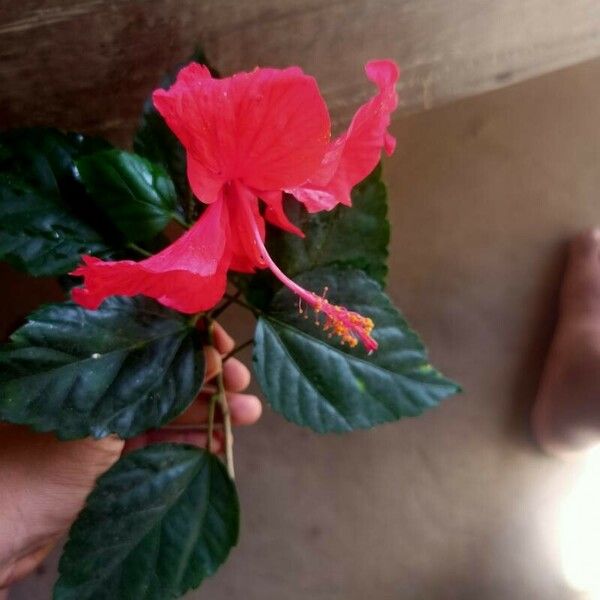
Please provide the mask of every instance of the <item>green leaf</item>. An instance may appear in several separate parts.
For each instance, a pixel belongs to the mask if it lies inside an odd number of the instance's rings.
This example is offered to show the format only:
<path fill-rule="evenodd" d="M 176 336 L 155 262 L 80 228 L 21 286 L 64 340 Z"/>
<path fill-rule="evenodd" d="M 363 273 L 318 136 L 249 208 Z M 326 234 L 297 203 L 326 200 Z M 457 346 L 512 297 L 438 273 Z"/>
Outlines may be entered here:
<path fill-rule="evenodd" d="M 275 261 L 286 274 L 293 278 L 302 273 L 320 266 L 338 266 L 360 269 L 383 286 L 385 285 L 390 230 L 387 218 L 387 190 L 381 178 L 381 169 L 379 165 L 366 179 L 355 187 L 352 192 L 353 207 L 339 205 L 330 212 L 308 213 L 300 203 L 291 197 L 286 198 L 284 209 L 290 220 L 304 232 L 307 237 L 301 238 L 274 227 L 268 227 L 267 240 L 268 250 Z M 264 308 L 281 285 L 269 272 L 262 271 L 252 276 L 232 275 L 233 283 L 243 290 L 248 300 L 257 307 Z"/>
<path fill-rule="evenodd" d="M 104 258 L 113 258 L 119 245 L 115 231 L 91 201 L 78 177 L 74 162 L 81 156 L 107 148 L 107 142 L 77 134 L 63 133 L 53 129 L 42 128 L 13 129 L 0 134 L 0 260 L 6 260 L 16 267 L 33 275 L 64 275 L 79 263 L 81 253 L 90 252 Z"/>
<path fill-rule="evenodd" d="M 370 357 L 361 346 L 353 349 L 340 345 L 336 339 L 331 339 L 310 319 L 299 313 L 295 297 L 286 288 L 277 293 L 267 313 L 260 317 L 255 335 L 254 368 L 259 382 L 271 406 L 292 422 L 309 427 L 318 432 L 340 432 L 366 428 L 382 423 L 419 415 L 425 410 L 436 406 L 442 399 L 459 391 L 459 387 L 445 378 L 429 364 L 425 347 L 375 281 L 358 270 L 343 270 L 329 267 L 316 269 L 299 277 L 297 281 L 308 289 L 316 290 L 328 286 L 328 300 L 372 318 L 375 323 L 374 336 L 380 346 Z"/>
<path fill-rule="evenodd" d="M 127 240 L 133 242 L 148 240 L 162 231 L 173 217 L 176 205 L 176 195 L 172 181 L 162 167 L 134 154 L 118 150 L 108 150 L 83 157 L 76 164 L 79 174 L 87 190 L 98 206 L 104 211 Z"/>
<path fill-rule="evenodd" d="M 162 165 L 170 175 L 175 185 L 177 193 L 180 198 L 192 197 L 187 180 L 186 157 L 184 148 L 168 127 L 162 117 L 154 108 L 149 100 L 144 106 L 144 110 L 140 127 L 134 139 L 134 148 L 135 152 L 157 164 Z"/>
<path fill-rule="evenodd" d="M 0 172 L 16 177 L 29 183 L 37 192 L 48 192 L 62 197 L 79 196 L 83 191 L 77 180 L 77 174 L 74 168 L 75 160 L 85 155 L 107 149 L 111 146 L 103 140 L 76 133 L 66 133 L 50 128 L 25 128 L 5 131 L 0 134 Z"/>
<path fill-rule="evenodd" d="M 388 245 L 390 233 L 387 218 L 387 193 L 385 185 L 381 179 L 381 168 L 377 167 L 371 175 L 353 189 L 352 194 L 353 207 L 339 205 L 331 211 L 309 214 L 300 203 L 292 198 L 288 198 L 286 205 L 286 213 L 295 224 L 305 233 L 306 237 L 301 238 L 278 229 L 271 233 L 269 249 L 277 263 L 291 278 L 319 266 L 338 265 L 360 269 L 383 286 L 387 272 Z"/>
<path fill-rule="evenodd" d="M 172 178 L 181 202 L 181 214 L 187 216 L 191 220 L 194 216 L 189 209 L 195 209 L 200 206 L 193 198 L 187 178 L 185 150 L 177 138 L 169 128 L 162 117 L 154 107 L 151 96 L 145 101 L 139 126 L 134 139 L 134 151 L 155 163 L 162 165 Z M 164 76 L 158 87 L 166 89 L 173 84 L 180 69 L 191 62 L 196 62 L 207 66 L 214 77 L 219 77 L 218 72 L 209 65 L 205 55 L 201 49 L 197 49 L 188 60 L 174 68 L 172 72 Z"/>
<path fill-rule="evenodd" d="M 214 573 L 237 543 L 239 530 L 239 503 L 235 487 L 219 459 L 202 450 L 191 446 L 159 443 L 134 452 L 121 459 L 113 468 L 100 478 L 83 511 L 72 528 L 59 567 L 60 576 L 54 591 L 54 600 L 166 600 L 179 597 Z"/>
<path fill-rule="evenodd" d="M 97 311 L 86 310 L 70 302 L 45 306 L 30 316 L 27 323 L 11 336 L 11 342 L 0 347 L 0 421 L 28 425 L 39 431 L 53 431 L 62 439 L 73 439 L 91 436 L 98 438 L 113 434 L 128 438 L 168 422 L 187 408 L 201 388 L 204 374 L 204 358 L 200 336 L 187 318 L 144 297 L 132 298 L 114 297 L 105 301 Z"/>
<path fill-rule="evenodd" d="M 36 191 L 30 184 L 0 175 L 0 260 L 5 260 L 16 268 L 35 276 L 61 275 L 69 272 L 79 263 L 81 254 L 93 254 L 101 257 L 111 256 L 111 251 L 104 240 L 97 232 L 75 216 L 62 205 L 52 193 Z"/>

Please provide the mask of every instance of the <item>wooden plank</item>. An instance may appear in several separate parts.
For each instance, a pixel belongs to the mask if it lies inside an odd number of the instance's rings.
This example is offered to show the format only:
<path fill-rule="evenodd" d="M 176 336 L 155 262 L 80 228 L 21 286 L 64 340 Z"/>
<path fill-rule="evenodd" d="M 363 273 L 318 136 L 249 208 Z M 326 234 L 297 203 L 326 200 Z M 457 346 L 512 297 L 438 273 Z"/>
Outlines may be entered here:
<path fill-rule="evenodd" d="M 596 0 L 343 0 L 145 0 L 0 0 L 0 126 L 51 123 L 75 129 L 98 132 L 122 143 L 129 139 L 143 98 L 167 67 L 187 57 L 198 42 L 224 74 L 254 66 L 299 64 L 318 78 L 337 123 L 347 120 L 355 108 L 371 91 L 362 74 L 362 64 L 372 57 L 392 57 L 402 65 L 402 111 L 411 112 L 498 87 L 600 55 L 600 3 Z"/>

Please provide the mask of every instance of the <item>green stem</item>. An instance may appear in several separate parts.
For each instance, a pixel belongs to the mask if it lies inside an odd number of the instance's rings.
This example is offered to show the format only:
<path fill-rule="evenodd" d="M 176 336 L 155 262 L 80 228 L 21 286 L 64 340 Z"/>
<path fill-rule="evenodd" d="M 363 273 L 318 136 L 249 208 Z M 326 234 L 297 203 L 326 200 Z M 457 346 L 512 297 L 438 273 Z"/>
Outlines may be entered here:
<path fill-rule="evenodd" d="M 223 357 L 223 359 L 222 360 L 224 364 L 227 360 L 235 355 L 240 352 L 247 347 L 253 344 L 254 340 L 252 337 L 236 347 Z"/>
<path fill-rule="evenodd" d="M 171 216 L 173 220 L 183 227 L 184 228 L 189 230 L 190 226 L 180 215 L 176 213 L 172 213 Z"/>
<path fill-rule="evenodd" d="M 224 298 L 231 301 L 231 303 L 234 303 L 240 306 L 253 313 L 256 318 L 262 314 L 262 311 L 239 299 L 238 298 L 239 289 L 236 295 L 224 294 Z"/>
<path fill-rule="evenodd" d="M 136 252 L 145 257 L 149 257 L 152 256 L 152 253 L 142 248 L 136 244 L 132 242 L 131 242 L 127 244 L 128 248 Z"/>
<path fill-rule="evenodd" d="M 194 214 L 195 202 L 194 196 L 189 188 L 186 199 L 186 216 L 189 222 L 193 221 Z"/>
<path fill-rule="evenodd" d="M 215 319 L 225 311 L 232 304 L 237 301 L 240 295 L 241 295 L 241 291 L 238 290 L 233 296 L 226 296 L 226 301 L 220 306 L 214 309 L 211 313 L 211 318 Z"/>
<path fill-rule="evenodd" d="M 209 401 L 208 423 L 207 438 L 207 449 L 210 454 L 212 452 L 213 440 L 215 412 L 216 406 L 218 399 L 218 394 L 213 394 Z"/>
<path fill-rule="evenodd" d="M 231 418 L 225 390 L 223 370 L 222 367 L 216 377 L 217 389 L 217 393 L 212 396 L 209 405 L 209 417 L 208 448 L 211 449 L 212 439 L 212 434 L 214 426 L 214 416 L 215 410 L 214 405 L 219 404 L 223 420 L 225 441 L 225 453 L 226 465 L 229 476 L 233 480 L 235 477 L 233 454 L 233 436 Z M 214 333 L 215 321 L 209 320 L 209 337 L 212 345 L 215 346 Z"/>
<path fill-rule="evenodd" d="M 204 316 L 205 313 L 201 312 L 198 313 L 193 315 L 192 315 L 190 319 L 189 323 L 191 327 L 195 327 L 196 326 L 199 319 Z"/>

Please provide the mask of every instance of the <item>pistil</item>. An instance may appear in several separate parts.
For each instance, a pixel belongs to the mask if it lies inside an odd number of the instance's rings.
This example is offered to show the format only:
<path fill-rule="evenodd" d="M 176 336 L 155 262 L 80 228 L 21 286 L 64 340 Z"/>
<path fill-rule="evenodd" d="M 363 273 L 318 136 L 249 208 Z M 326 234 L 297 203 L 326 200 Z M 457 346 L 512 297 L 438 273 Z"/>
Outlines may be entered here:
<path fill-rule="evenodd" d="M 263 259 L 273 274 L 289 289 L 314 310 L 316 317 L 316 323 L 322 327 L 329 335 L 338 337 L 343 345 L 347 345 L 352 348 L 357 346 L 359 340 L 370 354 L 377 349 L 378 345 L 376 341 L 371 335 L 374 328 L 374 322 L 369 318 L 350 310 L 345 307 L 333 304 L 325 298 L 326 292 L 321 296 L 305 289 L 289 278 L 278 266 L 269 254 L 262 239 L 257 223 L 250 210 L 246 210 L 251 221 L 256 243 Z M 319 317 L 322 313 L 325 317 L 325 321 L 321 324 Z"/>

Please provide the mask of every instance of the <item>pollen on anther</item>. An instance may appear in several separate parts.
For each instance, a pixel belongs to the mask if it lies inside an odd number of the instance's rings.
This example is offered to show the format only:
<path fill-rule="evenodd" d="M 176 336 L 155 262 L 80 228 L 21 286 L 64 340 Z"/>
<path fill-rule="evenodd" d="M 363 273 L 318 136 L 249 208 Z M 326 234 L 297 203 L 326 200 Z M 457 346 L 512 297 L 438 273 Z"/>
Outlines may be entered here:
<path fill-rule="evenodd" d="M 315 312 L 315 324 L 321 326 L 329 338 L 335 336 L 340 338 L 340 344 L 355 348 L 361 342 L 370 355 L 377 348 L 378 344 L 371 336 L 374 326 L 373 320 L 342 306 L 334 305 L 325 299 L 326 287 L 322 296 L 313 295 L 310 302 Z M 321 312 L 325 315 L 325 320 L 322 325 L 318 317 Z"/>

